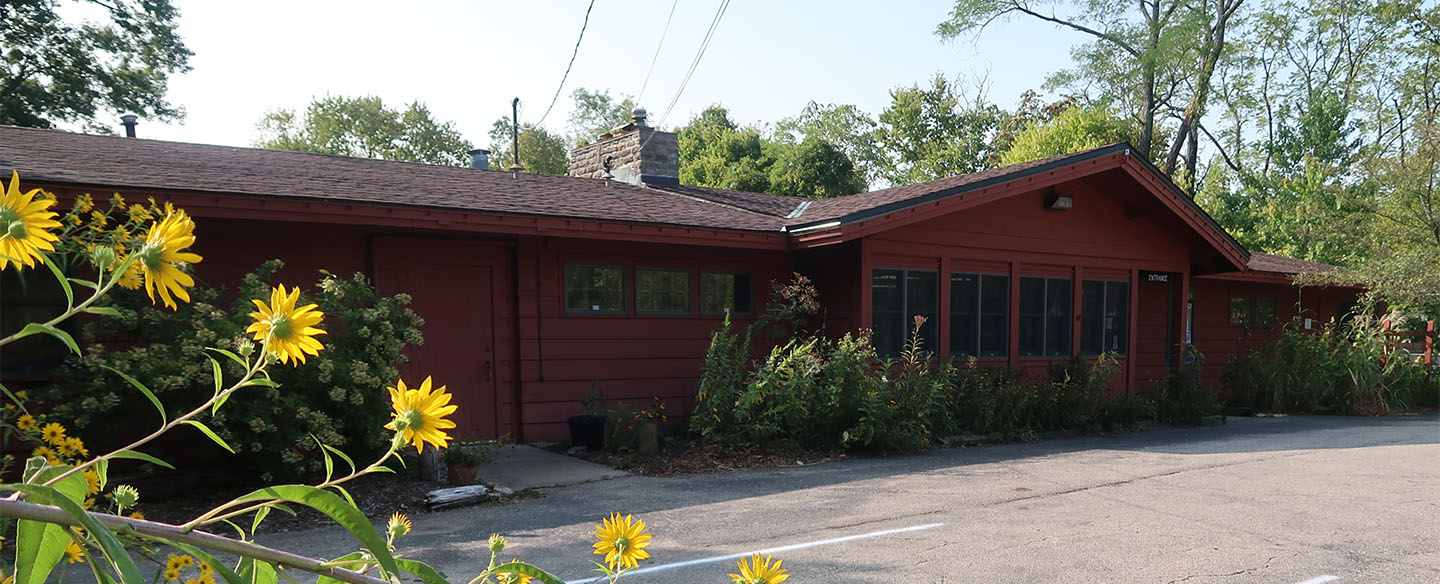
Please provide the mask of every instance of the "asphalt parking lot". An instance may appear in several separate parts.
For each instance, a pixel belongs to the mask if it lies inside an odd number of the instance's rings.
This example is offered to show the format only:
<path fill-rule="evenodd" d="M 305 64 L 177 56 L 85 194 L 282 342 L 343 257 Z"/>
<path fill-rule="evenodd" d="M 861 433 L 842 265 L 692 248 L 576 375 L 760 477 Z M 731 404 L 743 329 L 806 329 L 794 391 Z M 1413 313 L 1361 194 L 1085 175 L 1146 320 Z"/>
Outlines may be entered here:
<path fill-rule="evenodd" d="M 511 538 L 506 554 L 535 562 L 574 584 L 592 579 L 591 533 L 601 517 L 615 510 L 645 519 L 655 536 L 644 569 L 621 580 L 635 583 L 728 582 L 736 555 L 771 549 L 793 576 L 788 582 L 954 582 L 1255 583 L 1284 584 L 1440 582 L 1440 417 L 1432 414 L 1388 418 L 1299 417 L 1231 420 L 1227 425 L 979 447 L 686 478 L 628 477 L 548 490 L 544 498 L 416 516 L 414 533 L 399 544 L 401 554 L 433 564 L 453 581 L 467 582 L 488 560 L 485 539 L 494 531 Z M 317 557 L 348 552 L 344 533 L 333 527 L 261 537 L 260 543 Z"/>

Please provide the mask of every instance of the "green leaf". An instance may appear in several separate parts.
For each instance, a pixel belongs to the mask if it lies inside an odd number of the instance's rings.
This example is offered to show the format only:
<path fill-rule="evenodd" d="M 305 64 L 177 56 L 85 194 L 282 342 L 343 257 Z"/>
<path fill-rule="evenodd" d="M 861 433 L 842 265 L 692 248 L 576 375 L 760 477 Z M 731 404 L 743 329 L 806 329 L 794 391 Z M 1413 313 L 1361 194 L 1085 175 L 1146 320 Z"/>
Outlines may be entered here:
<path fill-rule="evenodd" d="M 353 460 L 340 450 L 325 444 L 321 443 L 321 447 L 338 456 L 346 462 L 350 467 L 350 474 L 353 474 L 357 468 Z"/>
<path fill-rule="evenodd" d="M 98 486 L 101 491 L 104 491 L 108 481 L 108 460 L 102 457 L 96 460 L 95 464 L 91 467 L 95 470 L 98 480 Z"/>
<path fill-rule="evenodd" d="M 114 372 L 140 391 L 149 399 L 159 412 L 162 418 L 162 426 L 168 422 L 168 417 L 162 404 L 158 398 L 150 389 L 140 382 L 122 371 L 108 365 L 102 365 L 103 368 Z"/>
<path fill-rule="evenodd" d="M 27 483 L 34 482 L 33 478 L 39 473 L 50 467 L 49 463 L 46 458 L 39 456 L 32 456 L 26 460 L 26 464 L 22 474 L 22 481 Z"/>
<path fill-rule="evenodd" d="M 561 580 L 541 569 L 525 562 L 512 562 L 500 565 L 489 571 L 489 573 L 494 574 L 500 572 L 511 572 L 528 575 L 545 584 L 566 584 Z"/>
<path fill-rule="evenodd" d="M 203 423 L 192 419 L 186 420 L 182 423 L 195 427 L 223 448 L 235 455 L 235 450 Z"/>
<path fill-rule="evenodd" d="M 88 288 L 92 290 L 98 290 L 100 286 L 96 283 L 91 281 L 72 277 L 67 279 L 69 282 Z"/>
<path fill-rule="evenodd" d="M 252 522 L 251 533 L 258 531 L 258 528 L 262 522 L 268 515 L 271 511 L 271 507 L 261 507 L 255 514 Z"/>
<path fill-rule="evenodd" d="M 333 463 L 332 458 L 328 450 L 324 449 L 324 445 L 317 437 L 310 433 L 312 439 L 321 447 L 321 452 L 323 457 L 325 468 L 325 478 L 323 482 L 329 482 L 333 476 Z"/>
<path fill-rule="evenodd" d="M 77 355 L 82 354 L 76 342 L 70 334 L 60 329 L 53 326 L 39 323 L 28 323 L 17 333 L 12 338 L 17 339 L 41 333 L 47 334 L 60 340 Z"/>
<path fill-rule="evenodd" d="M 275 388 L 279 387 L 279 384 L 269 379 L 263 378 L 254 378 L 247 381 L 243 386 L 261 386 Z"/>
<path fill-rule="evenodd" d="M 61 269 L 51 258 L 48 254 L 41 256 L 44 263 L 50 270 L 60 284 L 67 298 L 67 311 L 75 306 L 73 289 L 70 285 L 70 279 L 66 277 Z"/>
<path fill-rule="evenodd" d="M 208 354 L 206 356 L 212 366 L 212 372 L 214 391 L 214 396 L 218 397 L 222 391 L 223 377 L 222 369 L 218 361 Z M 222 403 L 219 399 L 212 407 L 212 417 L 216 412 Z"/>
<path fill-rule="evenodd" d="M 143 461 L 172 470 L 175 468 L 172 465 L 162 460 L 147 454 L 141 452 L 130 450 L 119 450 L 108 455 L 107 458 L 114 459 L 130 459 Z"/>
<path fill-rule="evenodd" d="M 325 514 L 350 532 L 371 553 L 382 568 L 390 574 L 398 574 L 398 568 L 385 540 L 376 530 L 362 512 L 333 493 L 307 485 L 280 485 L 260 489 L 252 493 L 236 499 L 230 504 L 241 504 L 277 500 L 306 505 Z"/>
<path fill-rule="evenodd" d="M 111 565 L 118 568 L 122 582 L 144 582 L 129 553 L 110 530 L 97 519 L 83 509 L 78 501 L 85 494 L 86 482 L 83 476 L 78 473 L 58 482 L 59 489 L 35 484 L 11 484 L 0 486 L 4 489 L 21 491 L 30 495 L 30 502 L 59 507 L 77 519 L 92 537 L 100 543 L 103 552 Z M 16 584 L 41 584 L 54 566 L 53 562 L 42 570 L 34 570 L 41 565 L 18 561 Z M 62 531 L 59 552 L 63 554 L 64 546 L 69 539 Z M 42 524 L 46 526 L 47 535 L 50 528 L 61 529 L 58 525 Z M 22 572 L 28 574 L 28 579 L 20 576 Z M 17 542 L 17 554 L 19 549 L 23 542 Z M 55 470 L 56 476 L 63 471 Z M 23 539 L 23 533 L 16 538 Z"/>
<path fill-rule="evenodd" d="M 28 414 L 28 409 L 24 407 L 24 406 L 20 399 L 1 383 L 0 384 L 0 390 L 10 401 L 10 403 L 16 404 L 23 413 Z"/>
<path fill-rule="evenodd" d="M 267 562 L 255 561 L 253 564 L 253 569 L 251 575 L 251 582 L 254 584 L 278 584 L 278 579 L 276 573 L 275 567 Z"/>
<path fill-rule="evenodd" d="M 15 580 L 16 584 L 40 584 L 46 581 L 50 573 L 61 560 L 65 549 L 70 539 L 62 527 L 56 525 L 21 519 L 18 523 L 16 534 Z"/>
<path fill-rule="evenodd" d="M 92 314 L 114 317 L 118 317 L 122 315 L 118 310 L 112 307 L 100 306 L 90 306 L 85 309 L 84 312 Z"/>
<path fill-rule="evenodd" d="M 355 560 L 362 560 L 365 556 L 360 552 L 353 552 L 334 559 L 326 563 L 338 567 L 349 566 L 348 562 Z M 320 575 L 316 584 L 343 584 L 342 581 L 326 575 Z M 403 564 L 404 560 L 397 560 L 397 564 Z M 444 584 L 451 584 L 447 582 Z"/>
<path fill-rule="evenodd" d="M 426 584 L 451 584 L 433 568 L 425 563 L 413 560 L 397 559 L 397 563 L 401 569 L 417 577 Z"/>
<path fill-rule="evenodd" d="M 331 487 L 344 496 L 347 502 L 353 506 L 358 507 L 354 499 L 346 489 L 342 486 L 337 484 Z"/>
<path fill-rule="evenodd" d="M 245 360 L 231 351 L 214 347 L 206 347 L 207 350 L 215 351 L 231 359 L 241 366 L 248 369 L 249 365 Z"/>

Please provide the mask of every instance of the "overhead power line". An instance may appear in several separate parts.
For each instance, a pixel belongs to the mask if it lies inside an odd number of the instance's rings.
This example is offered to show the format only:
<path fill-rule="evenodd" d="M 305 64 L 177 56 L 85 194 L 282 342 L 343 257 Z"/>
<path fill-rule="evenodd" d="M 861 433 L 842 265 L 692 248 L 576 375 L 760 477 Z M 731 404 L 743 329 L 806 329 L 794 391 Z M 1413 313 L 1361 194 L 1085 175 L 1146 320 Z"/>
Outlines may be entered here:
<path fill-rule="evenodd" d="M 707 32 L 688 70 L 674 96 L 661 117 L 659 127 L 663 125 L 676 104 L 704 55 L 727 8 L 731 0 L 722 0 Z"/>
<path fill-rule="evenodd" d="M 642 101 L 652 73 L 662 48 L 670 26 L 675 10 L 678 5 L 678 0 L 673 0 L 671 9 L 655 52 L 636 101 L 637 105 Z"/>
<path fill-rule="evenodd" d="M 577 56 L 585 31 L 588 26 L 588 20 L 596 0 L 591 0 L 587 8 L 580 33 L 574 48 L 574 51 L 560 83 L 549 105 L 539 121 L 535 124 L 537 127 L 541 125 L 553 108 L 559 97 Z"/>

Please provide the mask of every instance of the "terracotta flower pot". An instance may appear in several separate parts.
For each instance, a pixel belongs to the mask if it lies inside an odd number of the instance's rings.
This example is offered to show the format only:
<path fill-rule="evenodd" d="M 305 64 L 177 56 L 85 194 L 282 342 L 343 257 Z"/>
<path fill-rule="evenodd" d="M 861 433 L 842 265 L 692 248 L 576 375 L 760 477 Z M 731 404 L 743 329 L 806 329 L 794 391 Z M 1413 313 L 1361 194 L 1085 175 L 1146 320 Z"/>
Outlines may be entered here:
<path fill-rule="evenodd" d="M 475 483 L 478 475 L 478 465 L 447 465 L 447 476 L 449 484 L 456 486 L 470 485 Z"/>

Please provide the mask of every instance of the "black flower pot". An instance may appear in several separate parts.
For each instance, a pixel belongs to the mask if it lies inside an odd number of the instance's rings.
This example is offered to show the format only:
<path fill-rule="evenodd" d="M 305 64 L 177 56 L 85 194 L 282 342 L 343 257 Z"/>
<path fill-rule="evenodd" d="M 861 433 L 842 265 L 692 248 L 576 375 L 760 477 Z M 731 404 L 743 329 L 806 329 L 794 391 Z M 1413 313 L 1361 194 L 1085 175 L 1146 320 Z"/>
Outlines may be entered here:
<path fill-rule="evenodd" d="M 587 414 L 570 417 L 568 421 L 572 446 L 583 446 L 592 451 L 603 448 L 605 421 L 603 417 Z"/>

